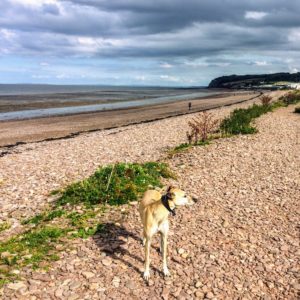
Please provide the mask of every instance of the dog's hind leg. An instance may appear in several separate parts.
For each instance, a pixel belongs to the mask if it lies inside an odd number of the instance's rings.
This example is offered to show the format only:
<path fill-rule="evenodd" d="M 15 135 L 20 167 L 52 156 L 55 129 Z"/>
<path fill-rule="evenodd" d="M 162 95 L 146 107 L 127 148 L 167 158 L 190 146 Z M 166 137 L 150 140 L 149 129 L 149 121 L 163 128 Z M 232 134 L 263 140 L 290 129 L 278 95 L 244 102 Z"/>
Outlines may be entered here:
<path fill-rule="evenodd" d="M 146 234 L 144 230 L 143 231 L 142 244 L 144 247 L 146 243 Z"/>
<path fill-rule="evenodd" d="M 146 281 L 148 281 L 150 277 L 150 252 L 151 242 L 151 238 L 150 236 L 146 236 L 145 241 L 145 267 L 144 276 L 143 276 Z"/>
<path fill-rule="evenodd" d="M 160 229 L 161 235 L 162 254 L 163 262 L 163 272 L 165 276 L 170 276 L 170 273 L 167 266 L 167 238 L 169 227 L 168 221 L 166 221 L 161 225 Z"/>

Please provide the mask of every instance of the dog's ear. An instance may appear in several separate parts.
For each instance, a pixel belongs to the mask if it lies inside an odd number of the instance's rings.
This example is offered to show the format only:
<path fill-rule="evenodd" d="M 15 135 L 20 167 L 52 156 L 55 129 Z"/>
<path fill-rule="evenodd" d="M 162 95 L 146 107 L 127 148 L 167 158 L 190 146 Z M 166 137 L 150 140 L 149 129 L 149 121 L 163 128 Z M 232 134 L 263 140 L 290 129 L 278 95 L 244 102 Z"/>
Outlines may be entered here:
<path fill-rule="evenodd" d="M 172 188 L 173 190 L 174 186 L 170 185 L 167 190 L 167 192 L 168 194 L 171 190 Z"/>
<path fill-rule="evenodd" d="M 174 187 L 175 186 L 170 185 L 167 190 L 166 194 L 169 199 L 173 199 L 174 195 L 175 197 L 174 193 L 171 192 Z"/>

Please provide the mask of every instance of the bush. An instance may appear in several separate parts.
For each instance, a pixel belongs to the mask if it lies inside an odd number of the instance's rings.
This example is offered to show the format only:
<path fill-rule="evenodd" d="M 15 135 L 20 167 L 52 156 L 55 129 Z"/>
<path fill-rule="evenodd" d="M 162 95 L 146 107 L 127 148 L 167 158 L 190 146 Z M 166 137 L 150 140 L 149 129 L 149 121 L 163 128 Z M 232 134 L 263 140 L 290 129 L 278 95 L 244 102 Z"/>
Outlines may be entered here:
<path fill-rule="evenodd" d="M 220 128 L 224 133 L 229 134 L 252 134 L 258 131 L 257 129 L 251 125 L 252 120 L 259 117 L 259 116 L 272 110 L 271 106 L 262 105 L 258 105 L 254 104 L 254 105 L 246 109 L 236 109 L 231 113 L 229 117 L 225 118 L 221 123 Z"/>
<path fill-rule="evenodd" d="M 290 92 L 287 94 L 281 97 L 280 100 L 287 106 L 293 104 L 297 104 L 300 100 L 300 93 L 297 91 L 293 91 L 295 92 Z"/>
<path fill-rule="evenodd" d="M 299 113 L 300 115 L 300 107 L 296 107 L 294 112 L 297 113 Z"/>
<path fill-rule="evenodd" d="M 99 168 L 94 174 L 85 180 L 74 183 L 63 190 L 57 192 L 61 194 L 56 205 L 63 205 L 67 203 L 75 204 L 79 203 L 83 203 L 88 206 L 103 203 L 107 203 L 111 205 L 119 205 L 128 203 L 137 200 L 148 187 L 149 185 L 158 186 L 162 186 L 160 181 L 161 177 L 168 178 L 174 178 L 174 176 L 169 170 L 166 164 L 162 163 L 151 162 L 142 164 L 132 163 L 120 163 Z"/>
<path fill-rule="evenodd" d="M 268 95 L 262 95 L 260 98 L 261 104 L 266 106 L 270 104 L 272 100 L 272 99 L 273 98 Z"/>
<path fill-rule="evenodd" d="M 208 140 L 209 134 L 211 134 L 215 131 L 216 131 L 219 121 L 214 119 L 212 113 L 204 112 L 202 112 L 191 121 L 190 120 L 188 124 L 191 130 L 186 133 L 187 135 L 188 143 L 190 144 L 195 143 L 193 144 L 197 144 L 200 142 L 205 142 Z"/>

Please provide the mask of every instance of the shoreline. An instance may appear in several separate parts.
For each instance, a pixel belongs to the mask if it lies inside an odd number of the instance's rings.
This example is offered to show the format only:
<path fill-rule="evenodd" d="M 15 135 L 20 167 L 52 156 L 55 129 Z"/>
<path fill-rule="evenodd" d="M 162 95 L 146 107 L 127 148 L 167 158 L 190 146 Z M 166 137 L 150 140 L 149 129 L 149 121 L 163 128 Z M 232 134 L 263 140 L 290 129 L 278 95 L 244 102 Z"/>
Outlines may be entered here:
<path fill-rule="evenodd" d="M 208 97 L 191 100 L 184 100 L 168 103 L 138 107 L 102 111 L 90 113 L 90 112 L 61 116 L 46 117 L 22 120 L 16 120 L 0 121 L 1 128 L 0 133 L 0 149 L 5 150 L 0 153 L 0 157 L 9 154 L 7 150 L 26 143 L 39 142 L 72 138 L 81 134 L 92 132 L 119 128 L 139 124 L 153 122 L 164 119 L 217 108 L 241 103 L 252 100 L 260 96 L 262 94 L 250 92 L 241 94 L 229 94 L 213 95 Z M 189 102 L 193 103 L 192 109 L 188 110 L 187 106 Z"/>
<path fill-rule="evenodd" d="M 187 98 L 182 100 L 188 100 L 189 95 L 196 93 L 204 94 L 198 98 L 204 98 L 232 92 L 230 90 L 220 89 L 194 88 L 196 89 L 182 89 L 187 93 L 179 93 L 174 91 L 170 94 L 164 94 L 164 90 L 158 91 L 156 93 L 152 94 L 146 92 L 140 95 L 136 95 L 135 93 L 129 94 L 124 93 L 122 97 L 120 92 L 116 91 L 113 93 L 109 91 L 90 92 L 64 93 L 43 94 L 5 95 L 0 94 L 0 114 L 12 112 L 34 110 L 56 108 L 73 107 L 104 104 L 119 103 L 153 100 L 161 98 L 185 97 Z M 181 100 L 171 99 L 167 102 L 179 101 Z M 190 98 L 195 100 L 195 97 Z"/>

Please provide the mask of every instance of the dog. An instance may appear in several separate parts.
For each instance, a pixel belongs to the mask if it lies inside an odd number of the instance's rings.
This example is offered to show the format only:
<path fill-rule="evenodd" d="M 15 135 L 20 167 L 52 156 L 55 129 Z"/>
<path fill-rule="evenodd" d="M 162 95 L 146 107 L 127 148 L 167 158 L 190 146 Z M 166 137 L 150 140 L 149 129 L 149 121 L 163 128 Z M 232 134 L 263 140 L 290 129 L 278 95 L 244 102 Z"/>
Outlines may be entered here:
<path fill-rule="evenodd" d="M 161 250 L 163 261 L 163 272 L 165 276 L 171 276 L 167 266 L 167 236 L 169 229 L 168 217 L 170 213 L 175 217 L 175 207 L 194 204 L 191 198 L 187 196 L 183 190 L 171 186 L 166 189 L 160 190 L 147 190 L 139 204 L 139 211 L 142 223 L 143 223 L 143 244 L 145 248 L 145 268 L 143 277 L 147 282 L 150 277 L 150 254 L 151 240 L 154 234 L 159 232 L 161 236 L 160 250 Z"/>

